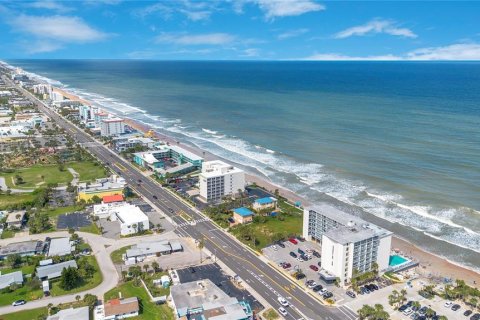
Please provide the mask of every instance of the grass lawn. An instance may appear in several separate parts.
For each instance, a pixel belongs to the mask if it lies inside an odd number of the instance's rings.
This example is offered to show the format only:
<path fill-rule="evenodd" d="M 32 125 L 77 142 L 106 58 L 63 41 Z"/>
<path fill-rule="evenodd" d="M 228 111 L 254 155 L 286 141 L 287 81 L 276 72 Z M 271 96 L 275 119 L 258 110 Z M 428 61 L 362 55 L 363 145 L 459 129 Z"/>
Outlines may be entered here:
<path fill-rule="evenodd" d="M 142 284 L 138 287 L 134 286 L 133 281 L 129 281 L 120 285 L 113 289 L 107 292 L 104 297 L 106 301 L 107 300 L 118 298 L 120 292 L 122 293 L 122 297 L 126 298 L 129 297 L 138 297 L 140 304 L 140 316 L 133 318 L 129 319 L 156 320 L 175 320 L 172 309 L 166 304 L 161 305 L 157 305 L 150 301 L 147 293 Z"/>
<path fill-rule="evenodd" d="M 49 209 L 43 210 L 43 212 L 47 212 L 50 218 L 55 218 L 55 221 L 57 217 L 62 214 L 69 213 L 82 210 L 84 209 L 84 207 L 79 205 L 74 205 L 72 206 L 61 207 L 55 208 L 51 208 Z"/>
<path fill-rule="evenodd" d="M 294 214 L 296 213 L 300 215 L 303 214 L 303 210 L 300 208 L 294 206 L 287 202 L 279 200 L 281 201 L 278 202 L 278 206 L 282 211 L 282 212 Z"/>
<path fill-rule="evenodd" d="M 1 239 L 5 239 L 14 237 L 15 233 L 14 231 L 7 229 L 3 231 L 1 235 Z"/>
<path fill-rule="evenodd" d="M 38 299 L 42 297 L 43 297 L 43 292 L 41 288 L 40 288 L 33 290 L 27 287 L 28 286 L 24 286 L 12 292 L 8 293 L 4 293 L 0 294 L 0 306 L 10 305 L 13 302 L 17 300 L 23 299 L 27 301 L 37 300 Z"/>
<path fill-rule="evenodd" d="M 278 314 L 274 309 L 271 308 L 267 310 L 262 314 L 263 318 L 264 318 L 268 320 L 272 320 L 279 319 L 279 315 Z"/>
<path fill-rule="evenodd" d="M 123 254 L 126 253 L 126 249 L 127 250 L 132 246 L 127 246 L 122 248 L 121 248 L 112 252 L 110 256 L 114 264 L 119 264 L 123 262 L 122 257 Z"/>
<path fill-rule="evenodd" d="M 25 275 L 33 274 L 35 270 L 35 265 L 31 264 L 29 264 L 21 267 L 15 268 L 4 268 L 0 269 L 0 270 L 2 274 L 3 275 L 17 271 L 23 271 L 21 272 Z"/>
<path fill-rule="evenodd" d="M 46 307 L 42 307 L 44 308 L 40 308 L 34 309 L 21 311 L 8 314 L 0 316 L 0 320 L 34 320 L 39 318 L 39 316 L 44 315 L 46 316 L 48 313 L 48 311 Z"/>
<path fill-rule="evenodd" d="M 153 280 L 160 279 L 163 275 L 167 275 L 168 277 L 168 272 L 160 272 L 156 273 L 147 275 L 144 280 L 150 292 L 154 297 L 164 296 L 169 296 L 170 292 L 170 288 L 164 288 L 163 286 L 155 285 L 153 284 Z"/>
<path fill-rule="evenodd" d="M 99 235 L 101 234 L 100 231 L 100 230 L 96 224 L 96 223 L 93 222 L 89 225 L 91 226 L 81 227 L 80 227 L 79 231 L 84 232 L 86 232 Z"/>
<path fill-rule="evenodd" d="M 60 281 L 58 280 L 51 282 L 51 292 L 50 290 L 52 296 L 58 296 L 62 295 L 75 293 L 83 291 L 94 288 L 102 283 L 102 275 L 100 271 L 96 260 L 94 256 L 85 256 L 80 259 L 87 259 L 91 265 L 95 267 L 96 271 L 93 276 L 93 277 L 88 279 L 84 279 L 84 283 L 80 286 L 74 289 L 67 291 L 63 290 L 59 285 Z"/>
<path fill-rule="evenodd" d="M 8 173 L 4 175 L 7 186 L 11 188 L 26 189 L 30 189 L 35 188 L 42 185 L 46 185 L 50 183 L 66 183 L 70 182 L 73 178 L 72 174 L 68 170 L 60 171 L 58 165 L 35 165 L 30 167 L 14 170 L 16 171 L 12 173 Z M 21 176 L 24 182 L 20 185 L 14 185 L 13 180 L 17 174 Z"/>
<path fill-rule="evenodd" d="M 254 222 L 246 225 L 243 225 L 232 228 L 231 232 L 243 242 L 252 248 L 258 250 L 265 247 L 273 242 L 273 236 L 276 234 L 281 234 L 285 237 L 296 234 L 297 235 L 301 234 L 302 230 L 303 218 L 301 215 L 293 214 L 291 215 L 281 215 L 284 217 L 283 221 L 276 217 L 266 217 L 265 223 Z M 256 246 L 253 245 L 252 241 L 247 241 L 240 236 L 242 228 L 251 228 L 252 234 L 254 234 L 257 242 Z"/>
<path fill-rule="evenodd" d="M 0 194 L 0 210 L 2 210 L 6 208 L 11 205 L 15 205 L 24 203 L 34 201 L 36 197 L 36 195 L 31 193 L 26 193 L 24 194 L 14 194 L 8 195 L 4 194 Z"/>
<path fill-rule="evenodd" d="M 64 165 L 68 168 L 73 168 L 79 175 L 80 181 L 92 181 L 98 178 L 102 178 L 107 176 L 103 167 L 93 162 L 75 162 L 71 163 L 67 163 Z"/>

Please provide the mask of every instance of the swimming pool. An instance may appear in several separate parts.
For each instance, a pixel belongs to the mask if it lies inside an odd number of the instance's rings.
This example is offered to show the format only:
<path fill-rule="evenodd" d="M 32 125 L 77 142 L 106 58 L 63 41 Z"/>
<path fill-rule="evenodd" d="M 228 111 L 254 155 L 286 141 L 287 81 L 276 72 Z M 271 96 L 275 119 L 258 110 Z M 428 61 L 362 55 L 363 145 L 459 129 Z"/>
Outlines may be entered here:
<path fill-rule="evenodd" d="M 389 266 L 393 266 L 392 267 L 400 265 L 408 261 L 409 260 L 399 255 L 391 255 L 389 259 Z"/>

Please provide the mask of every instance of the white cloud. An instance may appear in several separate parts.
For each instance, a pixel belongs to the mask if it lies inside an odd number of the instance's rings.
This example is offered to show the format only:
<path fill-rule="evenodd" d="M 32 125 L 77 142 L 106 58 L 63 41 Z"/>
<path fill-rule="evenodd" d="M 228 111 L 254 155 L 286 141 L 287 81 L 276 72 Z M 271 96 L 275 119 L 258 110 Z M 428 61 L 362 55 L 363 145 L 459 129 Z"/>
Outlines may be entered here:
<path fill-rule="evenodd" d="M 297 29 L 288 31 L 278 35 L 277 38 L 280 40 L 282 40 L 299 36 L 308 32 L 309 30 L 310 29 L 302 28 L 301 29 Z"/>
<path fill-rule="evenodd" d="M 310 12 L 325 10 L 325 6 L 316 2 L 313 0 L 253 0 L 254 3 L 258 4 L 261 9 L 265 12 L 265 17 L 268 19 L 273 19 L 277 17 L 298 16 Z"/>
<path fill-rule="evenodd" d="M 362 25 L 352 27 L 344 30 L 335 34 L 334 38 L 340 39 L 347 38 L 353 36 L 364 36 L 368 34 L 380 34 L 380 33 L 403 37 L 412 38 L 416 38 L 417 35 L 407 28 L 402 28 L 397 26 L 393 21 L 379 19 L 375 19 Z"/>
<path fill-rule="evenodd" d="M 34 54 L 52 52 L 61 49 L 63 46 L 61 44 L 52 42 L 47 40 L 40 40 L 33 43 L 29 43 L 29 44 L 25 46 L 29 54 Z"/>
<path fill-rule="evenodd" d="M 455 60 L 459 61 L 464 60 L 480 60 L 480 44 L 474 43 L 461 43 L 438 47 L 422 48 L 411 51 L 401 55 L 396 55 L 390 54 L 384 55 L 362 56 L 352 56 L 335 53 L 318 53 L 308 57 L 301 59 L 302 60 L 348 61 L 381 61 L 392 60 L 415 61 L 424 61 L 428 60 L 431 61 L 448 60 L 452 61 Z"/>
<path fill-rule="evenodd" d="M 462 43 L 460 44 L 455 44 L 447 46 L 439 47 L 434 47 L 418 49 L 410 52 L 407 55 L 407 59 L 412 60 L 480 60 L 480 44 L 474 43 Z"/>
<path fill-rule="evenodd" d="M 239 56 L 244 57 L 258 57 L 260 54 L 260 50 L 256 48 L 250 48 L 243 50 L 243 54 Z"/>
<path fill-rule="evenodd" d="M 28 6 L 36 9 L 44 9 L 57 11 L 62 13 L 66 12 L 71 11 L 74 9 L 69 7 L 68 7 L 63 4 L 59 2 L 48 0 L 41 0 L 43 1 L 39 1 L 33 2 L 28 4 Z"/>
<path fill-rule="evenodd" d="M 76 42 L 80 43 L 98 41 L 106 38 L 108 35 L 91 27 L 78 17 L 60 16 L 37 16 L 21 15 L 12 20 L 11 23 L 15 30 L 21 32 L 29 34 L 41 39 L 46 39 L 57 40 L 63 42 Z"/>
<path fill-rule="evenodd" d="M 198 1 L 182 0 L 180 1 L 175 1 L 167 2 L 169 1 L 155 3 L 140 9 L 134 11 L 134 15 L 143 18 L 149 15 L 155 14 L 159 14 L 165 19 L 169 19 L 173 14 L 178 13 L 182 14 L 192 21 L 208 20 L 213 13 L 218 9 L 218 1 Z"/>
<path fill-rule="evenodd" d="M 352 56 L 335 53 L 326 53 L 322 54 L 315 54 L 311 56 L 305 58 L 300 60 L 307 60 L 330 61 L 382 61 L 397 60 L 401 60 L 401 58 L 397 56 L 392 55 L 370 56 L 361 57 L 359 56 Z"/>
<path fill-rule="evenodd" d="M 235 40 L 235 36 L 229 34 L 223 33 L 194 34 L 163 33 L 155 38 L 155 42 L 160 43 L 168 43 L 182 45 L 222 45 L 230 43 Z"/>

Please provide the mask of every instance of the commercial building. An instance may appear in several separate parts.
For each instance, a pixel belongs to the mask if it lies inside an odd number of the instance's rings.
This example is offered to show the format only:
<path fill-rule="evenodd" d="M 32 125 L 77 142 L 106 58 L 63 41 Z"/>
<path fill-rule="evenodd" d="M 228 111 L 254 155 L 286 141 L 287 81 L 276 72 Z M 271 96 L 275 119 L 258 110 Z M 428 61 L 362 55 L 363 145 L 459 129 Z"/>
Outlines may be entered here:
<path fill-rule="evenodd" d="M 125 255 L 125 260 L 134 263 L 142 261 L 146 258 L 151 257 L 163 255 L 170 254 L 174 252 L 178 252 L 183 251 L 182 245 L 177 241 L 159 241 L 141 242 L 132 246 L 129 250 L 128 248 Z"/>
<path fill-rule="evenodd" d="M 220 202 L 224 196 L 237 194 L 239 190 L 243 192 L 245 187 L 245 175 L 244 171 L 231 165 L 219 160 L 209 161 L 204 163 L 202 167 L 202 171 L 199 177 L 200 189 L 200 197 L 207 202 Z"/>
<path fill-rule="evenodd" d="M 78 109 L 80 120 L 84 123 L 87 128 L 91 128 L 95 127 L 95 114 L 99 113 L 99 108 L 95 106 L 85 105 L 81 104 Z"/>
<path fill-rule="evenodd" d="M 57 313 L 48 317 L 47 316 L 47 320 L 89 320 L 89 308 L 90 307 L 86 306 L 84 307 L 76 308 L 72 308 L 61 310 Z"/>
<path fill-rule="evenodd" d="M 37 267 L 36 271 L 37 275 L 37 277 L 41 280 L 49 280 L 54 279 L 60 277 L 63 270 L 70 267 L 77 269 L 77 265 L 75 260 L 70 260 L 68 261 L 62 262 L 60 263 L 42 266 Z"/>
<path fill-rule="evenodd" d="M 153 148 L 156 143 L 157 142 L 151 139 L 152 138 L 131 136 L 127 137 L 121 136 L 123 137 L 116 137 L 112 139 L 112 145 L 114 150 L 118 152 L 122 152 L 134 147 L 141 146 L 145 147 L 149 149 Z"/>
<path fill-rule="evenodd" d="M 56 256 L 62 256 L 70 254 L 72 251 L 72 246 L 68 237 L 64 237 L 62 238 L 54 238 L 50 240 L 48 255 L 49 257 Z"/>
<path fill-rule="evenodd" d="M 8 228 L 21 228 L 23 225 L 25 221 L 25 215 L 26 211 L 24 210 L 19 210 L 21 211 L 16 211 L 9 213 L 7 217 L 6 222 Z"/>
<path fill-rule="evenodd" d="M 112 221 L 118 221 L 120 224 L 120 235 L 128 235 L 136 233 L 142 231 L 150 229 L 148 216 L 138 207 L 134 205 L 128 203 L 122 202 L 121 203 L 117 202 L 118 203 L 111 203 L 95 205 L 94 208 L 94 215 L 98 217 L 103 219 L 108 218 Z"/>
<path fill-rule="evenodd" d="M 379 272 L 388 268 L 391 244 L 392 233 L 378 226 L 369 223 L 359 218 L 346 213 L 326 204 L 321 205 L 304 209 L 303 237 L 307 239 L 320 242 L 322 246 L 322 268 L 328 273 L 340 279 L 341 283 L 345 283 L 349 282 L 355 272 L 362 273 L 370 271 L 377 265 Z"/>
<path fill-rule="evenodd" d="M 175 173 L 186 173 L 202 168 L 203 158 L 189 151 L 177 146 L 164 145 L 156 146 L 156 150 L 136 153 L 134 155 L 134 162 L 141 166 L 154 171 L 164 177 L 168 173 L 172 174 Z"/>
<path fill-rule="evenodd" d="M 254 210 L 258 212 L 259 211 L 268 209 L 272 209 L 272 210 L 276 209 L 277 205 L 277 199 L 273 197 L 266 197 L 258 199 L 257 199 L 254 201 L 252 206 Z"/>
<path fill-rule="evenodd" d="M 107 301 L 103 306 L 103 320 L 110 320 L 123 319 L 138 316 L 139 314 L 139 303 L 137 297 L 132 297 L 128 298 L 120 299 L 115 299 Z"/>
<path fill-rule="evenodd" d="M 89 184 L 85 183 L 78 183 L 78 191 L 77 200 L 84 200 L 88 202 L 90 200 L 95 196 L 102 198 L 105 196 L 116 195 L 122 195 L 126 184 L 125 180 L 121 177 L 114 175 L 108 178 L 98 179 L 93 183 Z"/>
<path fill-rule="evenodd" d="M 221 320 L 244 320 L 251 319 L 253 313 L 248 302 L 244 301 L 239 301 L 235 298 L 229 296 L 219 288 L 209 279 L 195 281 L 176 285 L 171 287 L 171 296 L 172 302 L 177 318 L 182 319 L 198 319 Z"/>
<path fill-rule="evenodd" d="M 124 119 L 115 117 L 113 118 L 107 118 L 102 120 L 100 124 L 100 135 L 106 137 L 117 136 L 125 133 L 125 123 Z"/>
<path fill-rule="evenodd" d="M 26 241 L 24 242 L 10 243 L 0 248 L 0 259 L 3 259 L 11 255 L 17 254 L 23 257 L 26 256 L 31 256 L 36 254 L 42 252 L 43 246 L 42 242 L 38 241 Z"/>
<path fill-rule="evenodd" d="M 15 271 L 17 272 L 7 273 L 9 274 L 0 275 L 0 289 L 3 289 L 8 287 L 13 284 L 23 285 L 23 275 L 21 271 Z"/>
<path fill-rule="evenodd" d="M 236 224 L 243 224 L 252 222 L 253 220 L 254 213 L 247 208 L 243 207 L 241 207 L 233 210 L 233 218 Z"/>
<path fill-rule="evenodd" d="M 120 194 L 115 194 L 117 195 L 113 195 L 103 196 L 102 201 L 103 204 L 108 204 L 122 202 L 124 201 L 124 196 Z"/>

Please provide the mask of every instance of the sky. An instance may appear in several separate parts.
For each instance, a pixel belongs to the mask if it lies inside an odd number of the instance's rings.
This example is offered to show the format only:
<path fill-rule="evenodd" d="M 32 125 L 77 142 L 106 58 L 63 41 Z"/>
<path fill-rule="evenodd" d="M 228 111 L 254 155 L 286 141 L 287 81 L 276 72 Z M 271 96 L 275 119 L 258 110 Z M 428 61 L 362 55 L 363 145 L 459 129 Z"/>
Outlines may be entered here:
<path fill-rule="evenodd" d="M 480 2 L 416 1 L 369 1 L 265 0 L 197 0 L 143 1 L 99 0 L 55 1 L 4 1 L 0 2 L 0 59 L 105 59 L 194 60 L 480 60 Z"/>

